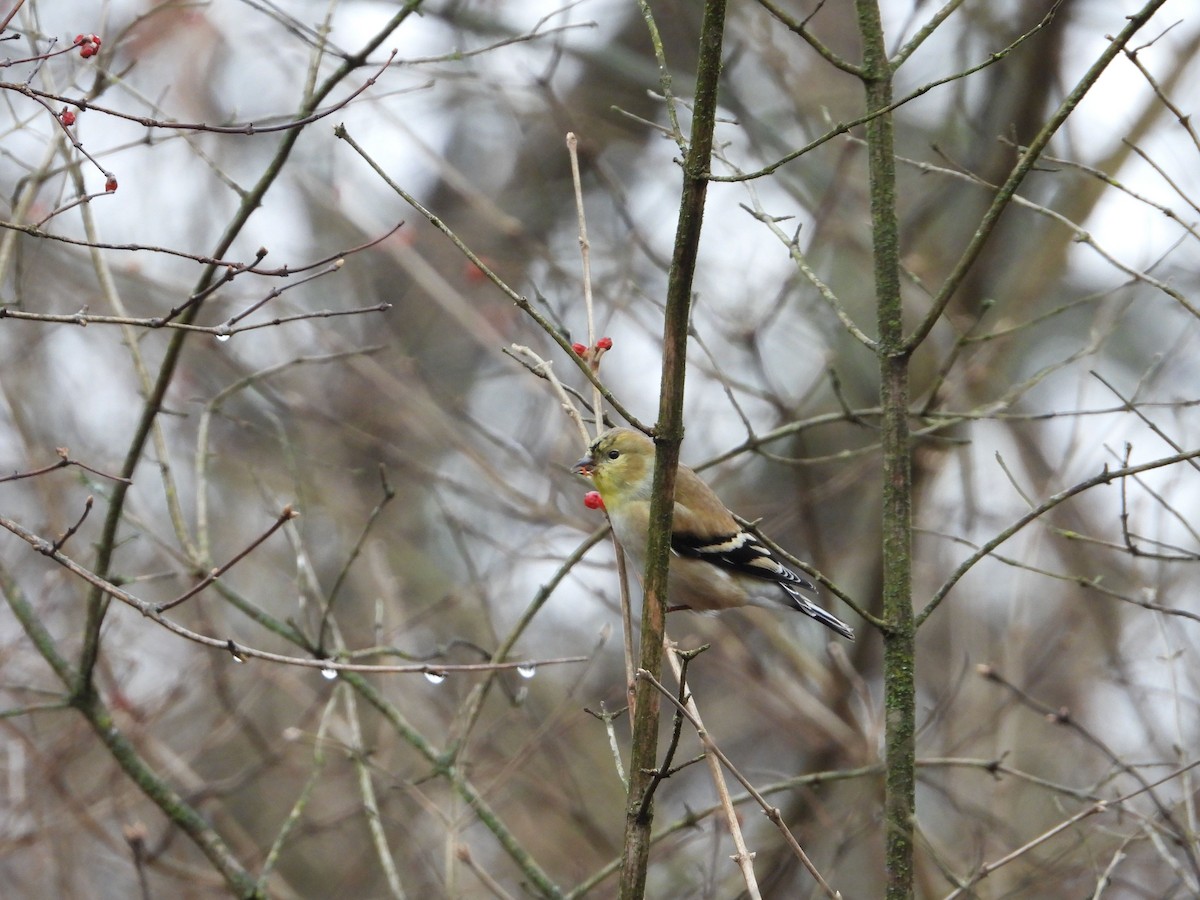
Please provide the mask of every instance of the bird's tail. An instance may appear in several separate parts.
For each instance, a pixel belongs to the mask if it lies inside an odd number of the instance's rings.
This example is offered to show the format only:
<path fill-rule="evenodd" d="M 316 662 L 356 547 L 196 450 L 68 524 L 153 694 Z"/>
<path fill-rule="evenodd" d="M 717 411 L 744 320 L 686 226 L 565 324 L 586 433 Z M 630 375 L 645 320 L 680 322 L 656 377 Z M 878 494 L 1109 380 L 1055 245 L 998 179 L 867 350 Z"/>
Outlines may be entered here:
<path fill-rule="evenodd" d="M 781 585 L 792 600 L 794 608 L 809 616 L 838 633 L 849 640 L 854 640 L 855 636 L 852 628 L 830 613 L 787 585 Z"/>

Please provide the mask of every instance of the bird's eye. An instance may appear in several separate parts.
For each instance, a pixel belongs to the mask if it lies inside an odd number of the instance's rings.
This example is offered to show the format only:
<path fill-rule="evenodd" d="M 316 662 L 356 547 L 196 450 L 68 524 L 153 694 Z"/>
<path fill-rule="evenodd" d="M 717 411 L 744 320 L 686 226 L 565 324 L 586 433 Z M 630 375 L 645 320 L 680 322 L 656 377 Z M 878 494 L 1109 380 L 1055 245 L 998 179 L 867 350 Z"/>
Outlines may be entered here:
<path fill-rule="evenodd" d="M 619 450 L 615 449 L 611 449 L 607 454 L 609 459 L 613 460 L 617 459 L 621 455 Z"/>

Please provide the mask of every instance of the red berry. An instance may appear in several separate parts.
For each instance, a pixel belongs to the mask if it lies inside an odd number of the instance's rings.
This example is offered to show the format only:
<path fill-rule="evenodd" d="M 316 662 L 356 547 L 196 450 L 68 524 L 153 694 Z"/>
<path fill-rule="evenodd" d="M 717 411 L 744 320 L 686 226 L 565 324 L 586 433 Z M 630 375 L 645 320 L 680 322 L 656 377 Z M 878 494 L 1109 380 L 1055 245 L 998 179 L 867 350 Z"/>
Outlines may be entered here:
<path fill-rule="evenodd" d="M 583 344 L 577 342 L 572 344 L 572 349 L 577 355 L 582 356 L 586 353 L 587 349 Z"/>
<path fill-rule="evenodd" d="M 98 53 L 102 41 L 100 37 L 94 34 L 83 35 L 76 35 L 73 44 L 80 47 L 80 53 L 83 58 L 88 58 Z"/>
<path fill-rule="evenodd" d="M 611 349 L 613 345 L 613 342 L 611 338 L 606 336 L 601 338 L 597 341 L 596 346 L 598 349 L 606 351 Z"/>
<path fill-rule="evenodd" d="M 603 500 L 598 491 L 589 491 L 584 496 L 584 505 L 590 509 L 605 509 Z"/>
<path fill-rule="evenodd" d="M 108 175 L 105 186 L 106 192 L 113 192 L 117 190 L 118 184 L 116 177 L 113 175 Z"/>
<path fill-rule="evenodd" d="M 76 120 L 76 116 L 74 112 L 66 108 L 64 108 L 60 114 L 60 120 L 64 126 L 70 126 L 74 124 Z"/>

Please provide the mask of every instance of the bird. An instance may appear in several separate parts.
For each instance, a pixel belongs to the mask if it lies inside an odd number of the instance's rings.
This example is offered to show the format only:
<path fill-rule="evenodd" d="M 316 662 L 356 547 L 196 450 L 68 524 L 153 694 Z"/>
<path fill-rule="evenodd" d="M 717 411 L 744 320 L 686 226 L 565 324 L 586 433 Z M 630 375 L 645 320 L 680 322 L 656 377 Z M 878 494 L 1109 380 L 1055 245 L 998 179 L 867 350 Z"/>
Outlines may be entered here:
<path fill-rule="evenodd" d="M 855 639 L 852 628 L 805 596 L 818 591 L 813 583 L 795 573 L 757 535 L 742 527 L 713 491 L 691 468 L 681 464 L 677 468 L 668 578 L 668 602 L 671 609 L 716 611 L 749 605 L 791 609 L 806 614 L 849 640 Z M 618 541 L 642 572 L 644 568 L 656 447 L 652 439 L 634 428 L 614 427 L 599 435 L 590 445 L 587 454 L 574 464 L 571 471 L 590 479 L 599 494 Z"/>

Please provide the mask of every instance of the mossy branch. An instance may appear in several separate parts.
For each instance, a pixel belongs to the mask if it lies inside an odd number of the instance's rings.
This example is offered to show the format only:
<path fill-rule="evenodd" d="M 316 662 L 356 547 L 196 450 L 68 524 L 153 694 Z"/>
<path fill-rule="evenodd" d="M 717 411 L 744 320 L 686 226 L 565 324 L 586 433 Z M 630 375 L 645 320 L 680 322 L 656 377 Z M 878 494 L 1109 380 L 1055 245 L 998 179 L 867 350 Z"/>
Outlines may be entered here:
<path fill-rule="evenodd" d="M 661 677 L 668 564 L 675 478 L 683 432 L 682 416 L 686 369 L 686 351 L 693 282 L 706 197 L 715 126 L 726 6 L 724 0 L 707 0 L 703 12 L 690 145 L 683 162 L 683 183 L 675 244 L 668 282 L 665 315 L 660 404 L 655 436 L 657 446 L 640 640 L 640 668 L 657 678 Z M 656 764 L 660 698 L 649 680 L 637 681 L 620 897 L 630 900 L 644 896 L 654 806 L 642 801 L 651 784 Z"/>

